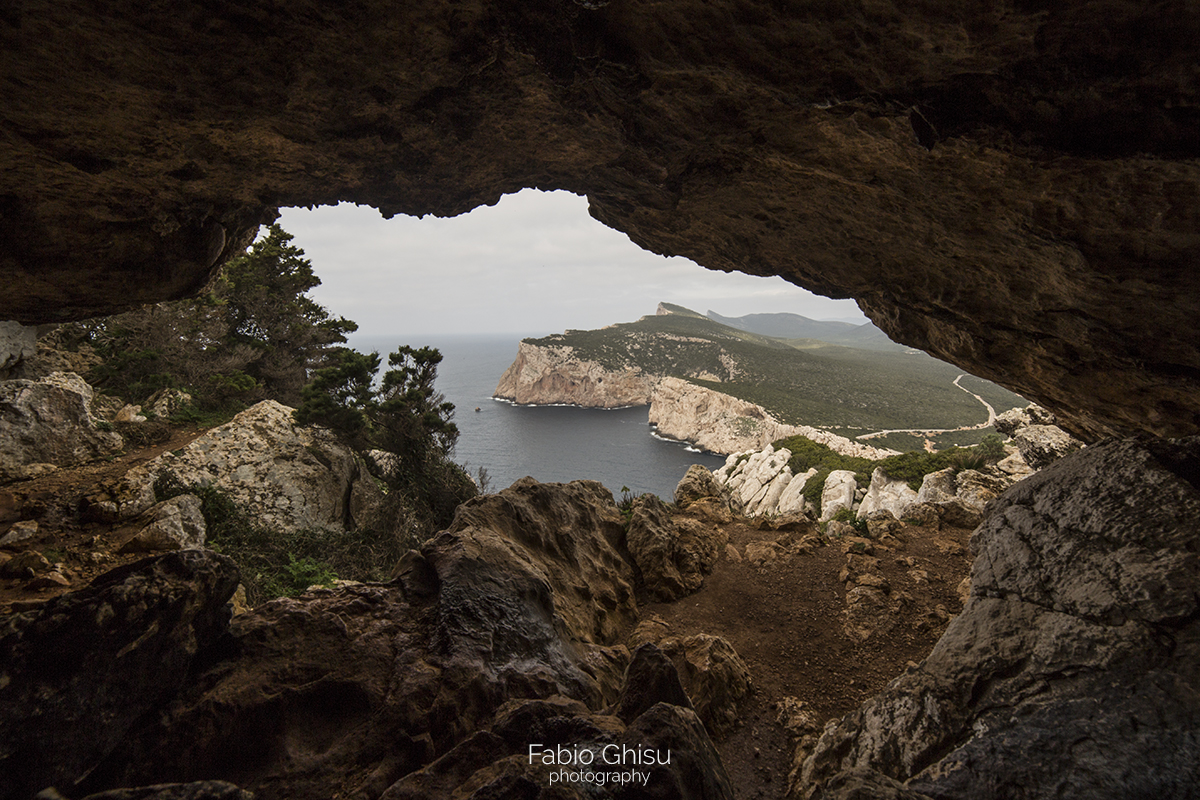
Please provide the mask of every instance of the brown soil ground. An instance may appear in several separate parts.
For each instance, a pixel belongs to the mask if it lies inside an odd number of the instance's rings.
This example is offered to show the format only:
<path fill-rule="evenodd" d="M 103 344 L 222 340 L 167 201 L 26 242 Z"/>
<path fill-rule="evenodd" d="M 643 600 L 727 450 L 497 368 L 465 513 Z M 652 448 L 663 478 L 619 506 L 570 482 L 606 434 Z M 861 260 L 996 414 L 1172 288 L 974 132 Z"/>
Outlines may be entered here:
<path fill-rule="evenodd" d="M 958 586 L 969 573 L 968 530 L 907 526 L 882 540 L 828 539 L 810 522 L 775 531 L 770 523 L 735 517 L 732 522 L 716 522 L 728 532 L 729 545 L 698 593 L 673 603 L 655 603 L 642 606 L 642 619 L 656 615 L 669 626 L 668 635 L 715 634 L 729 641 L 749 667 L 755 690 L 741 711 L 742 724 L 717 744 L 737 795 L 742 800 L 784 797 L 798 747 L 810 746 L 827 721 L 849 712 L 930 651 L 952 614 L 962 609 Z M 0 561 L 29 548 L 60 564 L 69 585 L 36 587 L 42 582 L 0 577 L 0 614 L 31 608 L 60 593 L 82 587 L 101 573 L 145 556 L 116 552 L 137 531 L 132 527 L 83 521 L 79 510 L 83 499 L 128 470 L 168 450 L 180 448 L 204 432 L 198 429 L 173 429 L 160 442 L 136 449 L 119 457 L 0 487 L 0 536 L 17 520 L 37 519 L 39 527 L 36 537 L 0 550 Z M 847 633 L 847 595 L 857 582 L 879 585 L 887 607 L 861 616 L 872 630 L 864 639 Z M 776 542 L 773 559 L 747 558 L 747 545 Z M 784 707 L 807 711 L 807 724 L 788 728 Z M 752 557 L 764 552 L 751 546 Z"/>
<path fill-rule="evenodd" d="M 181 448 L 202 434 L 205 430 L 197 428 L 175 428 L 164 431 L 160 441 L 130 450 L 122 455 L 73 468 L 59 470 L 34 479 L 0 486 L 0 537 L 14 522 L 32 519 L 38 521 L 38 533 L 33 537 L 0 550 L 0 561 L 26 550 L 37 550 L 53 563 L 61 565 L 61 573 L 70 584 L 39 586 L 47 582 L 0 577 L 0 614 L 32 607 L 58 594 L 85 586 L 96 576 L 116 567 L 146 557 L 146 553 L 120 554 L 116 551 L 137 532 L 134 527 L 85 521 L 80 513 L 84 498 L 96 492 L 99 487 L 115 482 L 130 469 L 151 460 L 166 451 Z"/>
<path fill-rule="evenodd" d="M 791 532 L 771 530 L 768 523 L 736 519 L 726 527 L 731 547 L 697 593 L 676 602 L 643 606 L 643 619 L 655 613 L 670 625 L 668 635 L 715 634 L 729 641 L 750 669 L 755 692 L 741 712 L 742 725 L 717 745 L 739 799 L 783 798 L 798 747 L 809 748 L 827 721 L 848 713 L 930 652 L 951 617 L 963 607 L 958 587 L 969 574 L 970 561 L 966 546 L 970 530 L 906 526 L 882 541 L 828 540 L 813 525 Z M 888 586 L 886 612 L 866 615 L 869 624 L 878 626 L 862 641 L 846 633 L 848 588 L 863 574 L 881 576 Z M 756 565 L 745 557 L 747 544 L 772 541 L 817 543 L 809 552 L 785 553 Z M 789 731 L 785 725 L 785 698 L 795 698 L 809 714 L 809 724 Z M 865 547 L 870 554 L 848 553 Z"/>

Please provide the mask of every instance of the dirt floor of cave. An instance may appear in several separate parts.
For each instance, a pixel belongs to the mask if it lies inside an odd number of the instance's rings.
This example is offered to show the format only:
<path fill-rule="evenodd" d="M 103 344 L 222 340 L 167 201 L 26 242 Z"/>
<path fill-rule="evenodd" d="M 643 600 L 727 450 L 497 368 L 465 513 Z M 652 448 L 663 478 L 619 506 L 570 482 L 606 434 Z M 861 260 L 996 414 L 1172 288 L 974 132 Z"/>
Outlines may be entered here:
<path fill-rule="evenodd" d="M 817 737 L 827 721 L 848 713 L 930 652 L 952 615 L 961 610 L 960 586 L 971 570 L 967 546 L 970 530 L 907 526 L 887 543 L 870 542 L 871 554 L 851 558 L 852 542 L 827 540 L 811 552 L 788 555 L 756 565 L 744 557 L 747 543 L 793 539 L 799 534 L 774 531 L 766 524 L 737 519 L 727 526 L 731 544 L 741 557 L 722 556 L 698 593 L 675 602 L 643 605 L 641 618 L 656 614 L 669 625 L 668 635 L 713 634 L 727 639 L 746 663 L 754 682 L 754 693 L 741 714 L 741 725 L 717 744 L 739 800 L 784 797 L 795 754 L 805 735 Z M 877 629 L 861 642 L 849 636 L 845 627 L 849 583 L 840 579 L 851 561 L 850 572 L 868 571 L 883 578 L 889 586 L 887 612 L 879 617 Z M 807 730 L 789 731 L 784 723 L 788 706 L 808 711 L 813 724 Z"/>
<path fill-rule="evenodd" d="M 677 602 L 642 604 L 642 620 L 656 615 L 669 626 L 667 635 L 714 634 L 728 639 L 748 666 L 755 686 L 736 729 L 716 743 L 739 799 L 783 798 L 796 751 L 804 735 L 816 736 L 827 721 L 849 712 L 930 651 L 951 616 L 962 608 L 958 588 L 971 568 L 966 546 L 969 530 L 906 527 L 886 542 L 870 542 L 871 554 L 850 556 L 851 543 L 821 538 L 815 526 L 789 533 L 772 529 L 769 522 L 737 518 L 724 524 L 730 544 L 698 592 Z M 80 501 L 102 484 L 117 480 L 128 469 L 190 442 L 204 431 L 175 429 L 164 440 L 114 458 L 0 487 L 0 534 L 18 519 L 38 519 L 38 535 L 5 550 L 10 554 L 34 548 L 62 566 L 70 586 L 30 589 L 27 581 L 0 578 L 0 614 L 29 609 L 62 592 L 81 587 L 103 572 L 145 556 L 116 552 L 137 531 L 129 526 L 81 522 Z M 855 574 L 865 569 L 888 582 L 888 609 L 869 638 L 858 642 L 845 631 L 847 596 Z M 746 545 L 755 542 L 793 542 L 802 537 L 819 545 L 755 564 L 745 557 Z M 812 724 L 804 731 L 788 730 L 783 708 L 805 708 Z"/>

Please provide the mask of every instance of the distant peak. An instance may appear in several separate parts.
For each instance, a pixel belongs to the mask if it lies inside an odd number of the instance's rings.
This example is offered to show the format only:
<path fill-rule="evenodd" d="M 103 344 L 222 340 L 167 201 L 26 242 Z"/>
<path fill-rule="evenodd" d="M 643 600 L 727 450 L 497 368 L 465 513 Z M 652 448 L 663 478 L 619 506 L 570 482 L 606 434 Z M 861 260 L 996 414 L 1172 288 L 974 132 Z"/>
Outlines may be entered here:
<path fill-rule="evenodd" d="M 704 316 L 692 310 L 682 306 L 664 302 L 660 302 L 657 307 L 656 312 L 656 316 L 671 315 L 677 315 L 704 318 Z"/>

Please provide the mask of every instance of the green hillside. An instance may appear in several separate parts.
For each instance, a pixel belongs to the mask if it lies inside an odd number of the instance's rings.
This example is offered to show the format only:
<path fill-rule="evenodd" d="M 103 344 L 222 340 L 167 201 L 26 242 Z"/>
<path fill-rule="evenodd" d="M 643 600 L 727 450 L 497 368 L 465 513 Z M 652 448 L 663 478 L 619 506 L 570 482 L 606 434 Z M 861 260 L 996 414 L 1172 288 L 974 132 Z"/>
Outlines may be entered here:
<path fill-rule="evenodd" d="M 580 358 L 596 361 L 612 371 L 636 366 L 649 373 L 678 377 L 762 405 L 784 422 L 828 429 L 849 436 L 886 429 L 940 429 L 979 424 L 986 419 L 986 411 L 976 398 L 952 384 L 963 370 L 917 351 L 897 348 L 889 351 L 857 349 L 812 339 L 783 340 L 733 328 L 680 307 L 663 304 L 669 312 L 597 330 L 575 331 L 526 341 L 543 346 L 570 345 Z M 998 412 L 1027 404 L 1021 397 L 988 382 L 968 375 L 960 384 L 992 404 Z M 894 434 L 870 443 L 902 450 L 919 448 L 924 440 L 908 434 Z M 987 430 L 939 435 L 938 446 L 975 443 Z"/>

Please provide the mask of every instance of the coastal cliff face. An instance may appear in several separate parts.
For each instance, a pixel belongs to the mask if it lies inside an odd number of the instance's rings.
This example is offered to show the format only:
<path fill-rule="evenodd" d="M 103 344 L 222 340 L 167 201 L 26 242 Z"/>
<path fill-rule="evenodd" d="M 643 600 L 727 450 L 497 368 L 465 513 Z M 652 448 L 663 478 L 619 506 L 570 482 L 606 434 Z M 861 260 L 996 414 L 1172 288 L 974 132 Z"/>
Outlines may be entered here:
<path fill-rule="evenodd" d="M 596 362 L 577 358 L 570 346 L 542 346 L 523 341 L 519 345 L 517 357 L 500 379 L 492 396 L 520 404 L 567 404 L 598 408 L 616 408 L 648 404 L 657 378 L 633 366 L 616 372 Z"/>
<path fill-rule="evenodd" d="M 676 378 L 666 377 L 657 384 L 651 398 L 649 421 L 662 436 L 692 443 L 707 451 L 727 455 L 748 450 L 761 450 L 777 439 L 798 435 L 803 435 L 840 453 L 877 459 L 892 455 L 894 451 L 869 447 L 831 433 L 806 426 L 792 426 L 780 422 L 758 405 Z"/>

